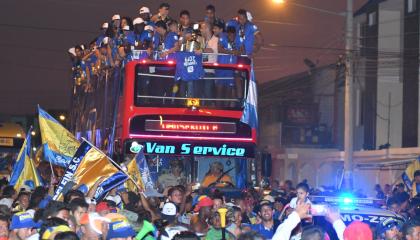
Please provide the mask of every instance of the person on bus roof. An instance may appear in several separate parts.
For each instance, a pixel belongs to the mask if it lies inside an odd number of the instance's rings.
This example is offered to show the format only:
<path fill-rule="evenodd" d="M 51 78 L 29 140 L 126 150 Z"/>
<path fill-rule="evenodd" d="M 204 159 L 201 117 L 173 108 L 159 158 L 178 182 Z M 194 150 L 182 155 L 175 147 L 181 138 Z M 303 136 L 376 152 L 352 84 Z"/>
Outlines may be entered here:
<path fill-rule="evenodd" d="M 152 16 L 151 21 L 156 23 L 160 21 L 162 21 L 166 24 L 171 20 L 173 20 L 169 17 L 169 13 L 170 5 L 167 3 L 161 3 L 159 7 L 158 12 L 156 15 Z"/>
<path fill-rule="evenodd" d="M 209 170 L 206 174 L 203 180 L 201 185 L 204 187 L 208 187 L 211 185 L 220 186 L 224 186 L 225 184 L 223 183 L 229 183 L 233 185 L 233 182 L 231 177 L 226 173 L 224 175 L 224 168 L 222 163 L 220 162 L 212 162 Z"/>
<path fill-rule="evenodd" d="M 238 17 L 237 17 L 239 25 L 237 27 L 238 34 L 244 44 L 245 52 L 248 56 L 251 56 L 258 51 L 261 47 L 263 43 L 263 38 L 257 26 L 251 22 L 248 18 L 250 14 L 245 10 L 241 8 L 238 12 Z"/>
<path fill-rule="evenodd" d="M 215 6 L 211 5 L 206 6 L 205 13 L 206 17 L 205 15 L 204 21 L 207 22 L 213 26 L 218 22 L 223 24 L 223 30 L 225 24 L 223 20 L 223 19 L 217 17 L 216 14 L 216 10 Z"/>
<path fill-rule="evenodd" d="M 177 51 L 178 47 L 178 37 L 177 33 L 168 31 L 168 28 L 166 23 L 162 21 L 158 21 L 157 23 L 156 21 L 156 32 L 154 36 L 154 51 L 158 51 L 160 53 L 159 58 L 160 56 L 161 60 L 170 58 Z"/>
<path fill-rule="evenodd" d="M 190 39 L 192 34 L 193 28 L 192 23 L 191 25 L 190 12 L 187 10 L 183 10 L 180 12 L 179 19 L 180 22 L 179 27 L 179 36 L 182 38 L 184 42 Z"/>

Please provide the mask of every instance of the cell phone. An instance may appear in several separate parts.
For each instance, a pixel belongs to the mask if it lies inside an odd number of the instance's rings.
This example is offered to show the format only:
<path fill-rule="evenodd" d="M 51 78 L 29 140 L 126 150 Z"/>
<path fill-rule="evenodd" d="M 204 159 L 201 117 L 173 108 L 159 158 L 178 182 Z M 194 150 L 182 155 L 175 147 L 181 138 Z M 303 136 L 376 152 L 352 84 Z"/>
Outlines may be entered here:
<path fill-rule="evenodd" d="M 312 216 L 325 216 L 327 212 L 328 207 L 327 205 L 319 204 L 312 204 L 311 207 L 310 211 Z"/>

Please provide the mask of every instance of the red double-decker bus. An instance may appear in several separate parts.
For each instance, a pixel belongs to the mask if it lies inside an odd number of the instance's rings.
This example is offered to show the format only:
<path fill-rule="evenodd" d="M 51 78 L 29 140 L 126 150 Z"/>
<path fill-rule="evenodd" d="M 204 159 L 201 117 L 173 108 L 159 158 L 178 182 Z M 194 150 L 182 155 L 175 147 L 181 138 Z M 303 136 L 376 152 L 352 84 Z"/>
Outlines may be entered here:
<path fill-rule="evenodd" d="M 121 161 L 132 159 L 136 146 L 142 145 L 158 183 L 161 176 L 170 172 L 171 160 L 182 160 L 183 175 L 187 178 L 187 182 L 201 182 L 205 176 L 213 162 L 218 162 L 232 179 L 234 185 L 241 187 L 255 178 L 252 173 L 255 169 L 255 151 L 257 135 L 256 129 L 241 121 L 248 92 L 252 65 L 250 60 L 244 57 L 231 64 L 220 64 L 213 55 L 213 62 L 203 62 L 204 77 L 191 82 L 175 80 L 176 70 L 176 62 L 172 60 L 159 61 L 151 59 L 134 60 L 127 63 L 123 69 L 109 69 L 96 79 L 94 91 L 78 93 L 74 90 L 73 113 L 73 129 L 78 137 L 86 137 Z"/>

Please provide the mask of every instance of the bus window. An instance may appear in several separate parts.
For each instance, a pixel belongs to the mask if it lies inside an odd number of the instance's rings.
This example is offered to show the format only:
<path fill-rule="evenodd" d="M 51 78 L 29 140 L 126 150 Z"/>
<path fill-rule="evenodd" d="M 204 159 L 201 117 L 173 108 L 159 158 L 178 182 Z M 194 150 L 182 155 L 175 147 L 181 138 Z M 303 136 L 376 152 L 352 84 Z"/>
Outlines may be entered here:
<path fill-rule="evenodd" d="M 187 98 L 200 98 L 200 106 L 204 106 L 207 108 L 236 109 L 240 110 L 243 106 L 244 100 L 247 94 L 247 89 L 249 76 L 246 69 L 238 69 L 230 67 L 210 66 L 205 66 L 205 76 L 201 79 L 190 81 L 183 81 L 182 79 L 175 81 L 175 65 L 165 65 L 137 64 L 135 74 L 135 102 L 136 106 L 153 106 L 157 107 L 161 106 L 170 107 L 185 107 Z"/>
<path fill-rule="evenodd" d="M 151 177 L 156 187 L 161 193 L 168 189 L 168 188 L 181 185 L 186 187 L 189 184 L 193 184 L 194 188 L 206 188 L 211 187 L 232 188 L 237 186 L 237 184 L 242 185 L 239 187 L 244 187 L 247 181 L 247 159 L 223 158 L 199 157 L 187 157 L 159 155 L 146 155 Z M 241 179 L 239 183 L 237 179 Z"/>

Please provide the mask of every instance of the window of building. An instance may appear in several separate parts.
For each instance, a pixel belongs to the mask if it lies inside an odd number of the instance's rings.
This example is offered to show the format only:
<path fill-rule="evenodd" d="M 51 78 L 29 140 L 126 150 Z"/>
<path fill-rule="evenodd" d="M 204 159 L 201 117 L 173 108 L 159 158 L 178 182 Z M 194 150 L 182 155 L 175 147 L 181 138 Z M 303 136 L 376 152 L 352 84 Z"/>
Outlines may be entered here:
<path fill-rule="evenodd" d="M 376 25 L 377 15 L 377 13 L 376 12 L 372 12 L 368 14 L 368 25 L 371 26 Z"/>
<path fill-rule="evenodd" d="M 407 12 L 410 13 L 411 13 L 417 10 L 417 0 L 407 0 Z"/>

